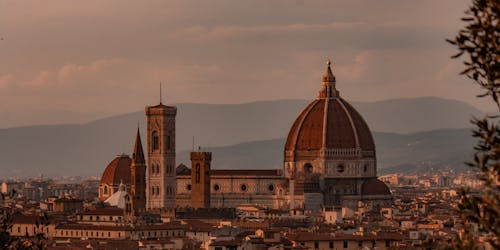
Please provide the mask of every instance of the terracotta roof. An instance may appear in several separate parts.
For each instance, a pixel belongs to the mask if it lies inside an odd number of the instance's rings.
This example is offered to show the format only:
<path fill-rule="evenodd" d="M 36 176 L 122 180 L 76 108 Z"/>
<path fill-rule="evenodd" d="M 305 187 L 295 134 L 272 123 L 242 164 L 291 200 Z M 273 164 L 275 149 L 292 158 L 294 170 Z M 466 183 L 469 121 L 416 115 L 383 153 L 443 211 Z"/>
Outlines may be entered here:
<path fill-rule="evenodd" d="M 401 240 L 404 238 L 402 234 L 398 233 L 384 232 L 368 232 L 362 235 L 356 234 L 337 233 L 331 234 L 322 233 L 304 232 L 293 234 L 288 236 L 289 240 L 298 242 L 319 241 L 327 241 L 350 240 Z"/>
<path fill-rule="evenodd" d="M 171 110 L 175 110 L 175 112 L 177 108 L 174 106 L 170 106 L 164 105 L 164 104 L 160 102 L 158 105 L 151 106 L 147 106 L 146 109 L 146 110 L 151 109 L 156 109 Z"/>
<path fill-rule="evenodd" d="M 98 230 L 117 231 L 132 231 L 133 229 L 131 226 L 127 225 L 96 225 L 92 224 L 76 223 L 68 223 L 66 224 L 62 224 L 56 225 L 56 229 L 64 229 L 85 230 Z"/>
<path fill-rule="evenodd" d="M 212 247 L 224 246 L 226 247 L 233 246 L 237 246 L 241 245 L 241 239 L 232 239 L 230 240 L 224 240 L 214 241 L 209 245 Z"/>
<path fill-rule="evenodd" d="M 168 108 L 171 106 L 164 105 L 164 104 L 160 102 L 159 104 L 152 106 L 148 106 L 151 108 Z"/>
<path fill-rule="evenodd" d="M 164 224 L 142 225 L 133 225 L 135 226 L 117 224 L 115 225 L 98 225 L 94 224 L 76 223 L 70 223 L 63 224 L 58 224 L 55 229 L 74 229 L 97 230 L 102 230 L 133 231 L 137 231 L 160 230 L 175 230 L 186 229 L 186 227 L 182 225 L 174 224 Z"/>
<path fill-rule="evenodd" d="M 330 149 L 360 149 L 368 151 L 375 151 L 374 141 L 370 130 L 367 124 L 359 113 L 346 101 L 338 96 L 338 92 L 335 88 L 335 78 L 332 73 L 329 65 L 323 77 L 323 92 L 327 88 L 331 88 L 328 92 L 336 92 L 333 94 L 327 94 L 321 95 L 315 100 L 314 100 L 302 111 L 293 124 L 289 132 L 285 146 L 285 151 L 306 150 L 318 150 L 323 148 Z"/>
<path fill-rule="evenodd" d="M 320 99 L 314 100 L 299 116 L 294 123 L 288 135 L 285 150 L 320 150 L 324 145 L 326 149 L 354 149 L 359 147 L 364 150 L 375 150 L 374 141 L 370 129 L 360 114 L 346 101 L 338 96 L 338 98 Z M 326 124 L 326 129 L 323 125 Z"/>
<path fill-rule="evenodd" d="M 368 179 L 363 183 L 362 188 L 362 195 L 391 195 L 391 193 L 389 189 L 385 183 L 375 178 L 370 178 L 372 179 Z"/>
<path fill-rule="evenodd" d="M 101 180 L 100 184 L 119 185 L 122 180 L 125 185 L 130 185 L 130 173 L 131 158 L 127 155 L 118 155 L 114 160 L 110 162 L 104 171 Z"/>
<path fill-rule="evenodd" d="M 83 201 L 82 199 L 72 198 L 62 197 L 64 198 L 58 198 L 53 201 L 58 202 L 69 202 L 82 203 Z"/>
<path fill-rule="evenodd" d="M 124 214 L 124 210 L 120 208 L 112 207 L 106 207 L 104 208 L 97 208 L 93 210 L 90 210 L 79 213 L 76 214 L 78 215 L 111 215 L 120 216 Z"/>
<path fill-rule="evenodd" d="M 12 221 L 15 224 L 36 224 L 38 221 L 39 223 L 42 221 L 42 217 L 34 215 L 25 215 L 19 214 L 21 215 L 17 215 L 13 216 Z"/>

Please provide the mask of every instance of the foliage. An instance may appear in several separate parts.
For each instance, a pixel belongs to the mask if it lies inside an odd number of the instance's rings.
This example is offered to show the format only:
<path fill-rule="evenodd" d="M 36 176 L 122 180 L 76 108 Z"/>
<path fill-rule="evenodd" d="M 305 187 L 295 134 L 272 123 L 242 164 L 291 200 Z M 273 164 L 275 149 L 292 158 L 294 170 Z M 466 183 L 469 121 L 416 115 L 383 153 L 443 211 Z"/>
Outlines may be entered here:
<path fill-rule="evenodd" d="M 36 232 L 34 236 L 30 236 L 27 232 L 26 236 L 21 238 L 12 236 L 10 233 L 13 225 L 13 220 L 15 216 L 19 216 L 21 214 L 12 210 L 2 210 L 0 216 L 0 249 L 7 249 L 30 250 L 39 250 L 44 249 L 47 247 L 46 243 L 47 239 L 42 229 L 49 225 L 49 221 L 47 215 L 45 214 L 38 220 L 36 222 Z"/>
<path fill-rule="evenodd" d="M 10 246 L 14 244 L 15 238 L 10 235 L 10 231 L 12 227 L 12 213 L 6 210 L 2 210 L 0 216 L 0 249 L 8 249 L 9 247 Z"/>
<path fill-rule="evenodd" d="M 452 58 L 465 57 L 464 64 L 466 68 L 461 74 L 466 75 L 481 87 L 485 91 L 478 97 L 489 97 L 497 106 L 497 115 L 500 109 L 500 0 L 473 0 L 473 5 L 465 12 L 467 16 L 461 20 L 467 24 L 460 30 L 457 36 L 452 40 L 447 41 L 459 48 L 459 52 Z M 478 177 L 484 187 L 481 194 L 473 196 L 468 188 L 461 191 L 461 199 L 459 206 L 462 217 L 469 223 L 476 223 L 479 227 L 480 231 L 485 233 L 489 242 L 496 249 L 500 248 L 500 199 L 500 125 L 498 116 L 489 115 L 480 119 L 476 118 L 471 122 L 475 125 L 472 136 L 478 139 L 478 144 L 474 147 L 475 153 L 473 161 L 467 164 L 478 171 Z M 466 239 L 473 239 L 474 234 L 466 226 L 464 236 L 460 245 L 464 248 L 471 248 L 471 243 Z"/>
<path fill-rule="evenodd" d="M 486 91 L 480 97 L 490 96 L 500 109 L 499 101 L 500 81 L 500 2 L 493 0 L 473 0 L 473 4 L 466 13 L 467 17 L 462 18 L 466 25 L 453 40 L 447 40 L 452 44 L 458 46 L 459 52 L 451 58 L 456 58 L 465 54 L 468 55 L 464 62 L 466 69 L 461 73 L 473 80 L 482 88 Z"/>

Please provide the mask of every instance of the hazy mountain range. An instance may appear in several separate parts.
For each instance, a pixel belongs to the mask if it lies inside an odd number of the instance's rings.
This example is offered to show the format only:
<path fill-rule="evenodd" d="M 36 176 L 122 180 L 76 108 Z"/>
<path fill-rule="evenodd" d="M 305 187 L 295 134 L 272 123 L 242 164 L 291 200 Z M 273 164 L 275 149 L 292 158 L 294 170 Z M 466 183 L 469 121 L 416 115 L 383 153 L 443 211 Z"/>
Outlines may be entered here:
<path fill-rule="evenodd" d="M 305 100 L 278 100 L 238 104 L 178 104 L 177 127 L 177 149 L 179 156 L 177 163 L 189 164 L 186 151 L 194 147 L 201 146 L 214 152 L 214 168 L 277 168 L 281 166 L 284 139 L 291 125 L 299 113 L 309 102 Z M 131 152 L 137 127 L 144 128 L 145 118 L 143 110 L 80 124 L 32 126 L 0 129 L 0 176 L 34 176 L 42 173 L 46 175 L 100 175 L 109 161 L 117 154 Z M 450 165 L 460 164 L 470 154 L 473 142 L 468 128 L 470 118 L 474 115 L 481 115 L 481 111 L 464 102 L 430 97 L 409 99 L 397 99 L 368 103 L 352 102 L 368 123 L 375 137 L 380 168 L 396 167 L 406 164 L 423 164 Z"/>
<path fill-rule="evenodd" d="M 444 167 L 448 167 L 456 169 L 464 169 L 464 162 L 471 159 L 471 154 L 474 141 L 471 135 L 470 129 L 442 129 L 438 130 L 408 134 L 385 133 L 377 132 L 373 133 L 377 148 L 377 155 L 379 172 L 383 173 L 404 172 L 421 172 L 430 168 L 440 169 Z M 232 168 L 236 166 L 240 168 L 255 168 L 259 169 L 272 168 L 281 168 L 283 160 L 283 146 L 285 142 L 285 138 L 269 140 L 249 142 L 228 146 L 209 148 L 213 153 L 213 166 L 219 168 Z M 178 154 L 178 162 L 189 162 L 189 151 L 184 151 Z"/>

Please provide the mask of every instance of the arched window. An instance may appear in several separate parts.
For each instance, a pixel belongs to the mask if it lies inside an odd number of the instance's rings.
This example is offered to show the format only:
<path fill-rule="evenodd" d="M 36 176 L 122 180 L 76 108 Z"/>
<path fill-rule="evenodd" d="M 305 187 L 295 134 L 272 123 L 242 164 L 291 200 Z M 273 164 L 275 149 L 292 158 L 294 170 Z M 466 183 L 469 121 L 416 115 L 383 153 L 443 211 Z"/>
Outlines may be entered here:
<path fill-rule="evenodd" d="M 196 168 L 195 179 L 195 183 L 200 183 L 200 170 L 201 172 L 200 167 L 201 169 L 199 162 L 197 165 L 196 163 Z"/>
<path fill-rule="evenodd" d="M 106 196 L 108 193 L 108 187 L 106 186 L 104 186 L 104 191 L 103 192 Z"/>
<path fill-rule="evenodd" d="M 344 165 L 340 164 L 337 166 L 337 172 L 342 173 L 346 170 L 345 169 Z"/>
<path fill-rule="evenodd" d="M 152 150 L 155 151 L 159 149 L 159 139 L 157 131 L 153 131 L 152 134 Z"/>
<path fill-rule="evenodd" d="M 307 173 L 313 173 L 313 167 L 310 163 L 306 163 L 305 165 L 304 163 L 304 172 Z"/>
<path fill-rule="evenodd" d="M 170 150 L 171 146 L 171 139 L 170 135 L 167 135 L 166 140 L 166 149 L 169 150 Z"/>
<path fill-rule="evenodd" d="M 156 166 L 156 174 L 159 174 L 160 172 L 160 166 L 158 163 Z"/>

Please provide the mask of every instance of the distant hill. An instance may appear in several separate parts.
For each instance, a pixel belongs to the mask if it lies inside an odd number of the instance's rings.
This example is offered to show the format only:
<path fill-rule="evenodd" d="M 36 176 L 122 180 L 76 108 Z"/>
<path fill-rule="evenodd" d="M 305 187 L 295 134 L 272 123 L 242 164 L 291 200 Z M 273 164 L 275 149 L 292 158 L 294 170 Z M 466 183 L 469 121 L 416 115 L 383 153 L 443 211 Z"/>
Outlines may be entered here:
<path fill-rule="evenodd" d="M 79 125 L 54 125 L 34 126 L 0 129 L 0 176 L 33 176 L 42 173 L 46 175 L 100 175 L 107 164 L 118 153 L 131 153 L 135 132 L 138 123 L 144 128 L 145 119 L 143 111 L 139 111 L 98 120 Z M 279 142 L 271 139 L 286 137 L 289 129 L 298 114 L 309 102 L 304 100 L 280 100 L 238 104 L 178 104 L 177 131 L 177 151 L 181 152 L 191 148 L 194 136 L 196 145 L 215 149 L 222 146 L 238 144 L 227 148 L 227 157 L 222 154 L 216 160 L 221 166 L 240 167 L 279 167 L 283 152 Z M 402 99 L 368 103 L 352 103 L 365 118 L 373 131 L 408 133 L 419 131 L 452 128 L 464 128 L 469 126 L 468 120 L 473 115 L 478 115 L 482 113 L 468 104 L 458 101 L 427 97 L 428 98 Z M 386 151 L 382 145 L 386 142 L 398 142 L 405 143 L 405 139 L 393 134 L 388 134 L 376 142 L 379 149 L 379 162 L 381 166 L 392 164 L 399 155 L 426 161 L 429 155 L 425 153 L 413 154 L 394 146 L 391 150 Z M 272 150 L 260 152 L 258 148 L 253 151 L 242 150 L 248 141 L 251 146 L 252 141 L 262 141 Z M 449 150 L 436 145 L 434 155 Z M 468 134 L 463 140 L 469 139 Z"/>
<path fill-rule="evenodd" d="M 469 104 L 461 101 L 455 100 L 443 99 L 435 97 L 420 97 L 422 98 L 400 99 L 394 99 L 369 103 L 354 102 L 353 104 L 358 111 L 362 114 L 372 130 L 375 131 L 397 133 L 412 133 L 447 128 L 462 128 L 471 127 L 470 121 L 473 116 L 481 116 L 482 112 Z"/>
<path fill-rule="evenodd" d="M 469 129 L 445 129 L 439 130 L 409 134 L 380 133 L 376 132 L 373 134 L 377 148 L 378 169 L 382 173 L 403 172 L 407 173 L 420 172 L 425 172 L 431 169 L 440 169 L 447 167 L 460 170 L 464 169 L 464 162 L 471 159 L 472 149 L 474 142 Z M 213 159 L 212 166 L 215 168 L 254 168 L 258 169 L 275 168 L 281 168 L 283 160 L 283 151 L 284 139 L 276 139 L 272 140 L 248 142 L 230 146 L 208 148 L 213 152 Z M 185 151 L 178 154 L 178 162 L 189 163 L 189 151 Z"/>

